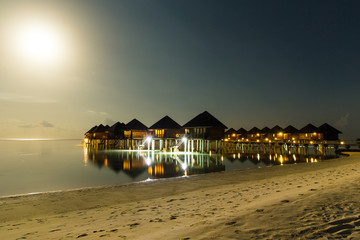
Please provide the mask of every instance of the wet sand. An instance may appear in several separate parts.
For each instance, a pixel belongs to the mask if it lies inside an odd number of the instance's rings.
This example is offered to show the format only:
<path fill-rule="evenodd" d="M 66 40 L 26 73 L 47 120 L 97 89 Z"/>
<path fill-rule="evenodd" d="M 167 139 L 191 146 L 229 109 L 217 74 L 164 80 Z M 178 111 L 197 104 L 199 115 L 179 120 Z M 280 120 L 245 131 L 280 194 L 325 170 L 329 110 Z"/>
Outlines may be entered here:
<path fill-rule="evenodd" d="M 360 239 L 360 153 L 350 153 L 351 156 L 315 163 L 288 165 L 214 173 L 189 177 L 139 183 L 108 187 L 82 189 L 78 190 L 13 197 L 0 198 L 0 239 L 165 239 L 307 239 L 311 238 L 332 239 L 341 238 Z"/>

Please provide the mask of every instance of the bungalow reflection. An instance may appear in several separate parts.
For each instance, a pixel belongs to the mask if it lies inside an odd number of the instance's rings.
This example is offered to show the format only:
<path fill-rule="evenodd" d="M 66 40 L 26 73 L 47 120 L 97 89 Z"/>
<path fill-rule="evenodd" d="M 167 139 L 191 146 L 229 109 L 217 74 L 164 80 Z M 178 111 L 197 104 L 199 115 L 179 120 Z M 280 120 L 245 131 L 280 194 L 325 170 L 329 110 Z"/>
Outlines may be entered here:
<path fill-rule="evenodd" d="M 165 153 L 157 151 L 115 150 L 94 150 L 90 148 L 84 148 L 84 161 L 86 166 L 90 163 L 97 168 L 107 168 L 117 173 L 123 172 L 134 180 L 144 180 L 148 178 L 165 178 L 183 176 L 230 170 L 252 168 L 267 166 L 288 164 L 305 163 L 313 164 L 323 160 L 337 157 L 336 156 L 291 154 L 283 154 L 275 153 L 271 154 L 259 153 L 242 153 L 223 155 L 218 154 L 180 153 Z"/>
<path fill-rule="evenodd" d="M 151 151 L 150 152 L 144 151 L 112 150 L 93 150 L 89 148 L 84 148 L 84 160 L 85 166 L 92 162 L 92 165 L 99 168 L 108 168 L 117 173 L 123 172 L 135 179 L 142 174 L 147 174 L 151 177 L 160 178 L 165 178 L 189 175 L 213 172 L 223 171 L 225 170 L 225 166 L 221 160 L 221 155 L 197 154 L 170 154 Z"/>
<path fill-rule="evenodd" d="M 238 153 L 240 154 L 233 154 L 232 157 L 227 156 L 229 160 L 233 162 L 237 160 L 238 160 L 243 163 L 247 162 L 249 161 L 255 165 L 259 165 L 260 163 L 267 166 L 272 165 L 294 164 L 299 163 L 315 163 L 319 161 L 336 158 L 337 156 L 333 155 L 323 156 L 325 155 L 320 156 L 316 155 L 308 155 L 286 154 L 258 154 L 260 153 L 254 154 L 242 154 Z"/>

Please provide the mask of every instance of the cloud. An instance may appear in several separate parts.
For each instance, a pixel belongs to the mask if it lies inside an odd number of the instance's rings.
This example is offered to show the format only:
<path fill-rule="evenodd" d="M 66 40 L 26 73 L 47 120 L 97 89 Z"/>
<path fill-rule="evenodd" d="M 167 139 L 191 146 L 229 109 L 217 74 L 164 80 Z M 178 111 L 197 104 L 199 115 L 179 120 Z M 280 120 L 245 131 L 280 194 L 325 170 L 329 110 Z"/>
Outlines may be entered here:
<path fill-rule="evenodd" d="M 31 128 L 46 127 L 50 128 L 51 127 L 55 127 L 55 125 L 45 120 L 44 120 L 38 124 L 22 124 L 18 125 L 18 127 L 23 128 Z"/>
<path fill-rule="evenodd" d="M 350 115 L 348 112 L 346 115 L 341 117 L 339 120 L 334 123 L 335 127 L 340 128 L 345 128 L 348 124 L 348 122 Z"/>
<path fill-rule="evenodd" d="M 13 93 L 0 92 L 0 101 L 12 102 L 25 103 L 55 103 L 56 101 L 57 100 L 43 98 L 34 96 L 24 95 Z"/>
<path fill-rule="evenodd" d="M 116 121 L 113 120 L 109 118 L 106 118 L 104 121 L 105 125 L 110 125 L 110 126 L 114 124 Z"/>
<path fill-rule="evenodd" d="M 45 127 L 54 127 L 54 124 L 53 124 L 49 122 L 44 120 L 44 122 L 43 120 L 40 124 L 40 126 Z"/>
<path fill-rule="evenodd" d="M 93 110 L 89 110 L 86 112 L 96 115 L 101 115 L 104 116 L 109 114 L 106 112 L 98 112 Z"/>
<path fill-rule="evenodd" d="M 29 124 L 22 124 L 18 125 L 18 127 L 23 128 L 34 128 L 39 127 L 37 125 Z"/>

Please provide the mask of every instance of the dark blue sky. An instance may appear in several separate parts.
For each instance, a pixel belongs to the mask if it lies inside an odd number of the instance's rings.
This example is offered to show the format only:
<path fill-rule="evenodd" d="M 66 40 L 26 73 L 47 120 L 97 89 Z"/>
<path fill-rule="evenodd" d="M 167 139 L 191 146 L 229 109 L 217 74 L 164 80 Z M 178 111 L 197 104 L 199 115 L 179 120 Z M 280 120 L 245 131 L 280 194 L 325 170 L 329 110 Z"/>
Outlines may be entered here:
<path fill-rule="evenodd" d="M 108 123 L 115 121 L 127 122 L 135 117 L 149 126 L 167 114 L 181 125 L 202 111 L 207 110 L 229 127 L 240 128 L 286 126 L 290 123 L 299 129 L 310 122 L 318 126 L 325 122 L 335 126 L 344 132 L 344 138 L 360 138 L 360 105 L 359 101 L 360 53 L 360 1 L 354 1 L 146 1 L 88 1 L 28 1 L 9 4 L 2 11 L 10 14 L 22 8 L 39 15 L 45 12 L 45 18 L 57 19 L 67 30 L 74 57 L 69 64 L 51 76 L 53 84 L 38 82 L 26 85 L 27 94 L 37 98 L 54 100 L 51 104 L 17 103 L 8 100 L 0 102 L 7 110 L 9 118 L 1 117 L 2 122 L 18 119 L 18 126 L 34 126 L 25 129 L 32 136 L 39 131 L 41 121 L 50 122 L 54 127 L 51 134 L 60 136 L 80 136 L 83 130 L 101 122 Z M 24 78 L 10 71 L 2 76 L 9 84 L 2 83 L 3 93 L 19 96 L 25 93 L 15 82 L 25 83 Z M 33 116 L 28 118 L 12 112 L 15 107 L 27 109 Z M 50 133 L 42 129 L 43 135 L 47 137 Z"/>

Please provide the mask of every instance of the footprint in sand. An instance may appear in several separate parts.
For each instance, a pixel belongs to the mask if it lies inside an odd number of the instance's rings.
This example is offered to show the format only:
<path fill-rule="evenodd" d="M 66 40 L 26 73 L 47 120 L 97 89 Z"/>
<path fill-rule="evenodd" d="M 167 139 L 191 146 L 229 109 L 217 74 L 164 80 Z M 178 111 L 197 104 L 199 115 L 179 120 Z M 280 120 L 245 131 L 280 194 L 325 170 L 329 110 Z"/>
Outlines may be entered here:
<path fill-rule="evenodd" d="M 85 233 L 84 234 L 78 235 L 77 238 L 79 238 L 84 237 L 89 235 Z"/>
<path fill-rule="evenodd" d="M 236 221 L 233 221 L 225 223 L 225 225 L 232 225 L 236 223 Z"/>

